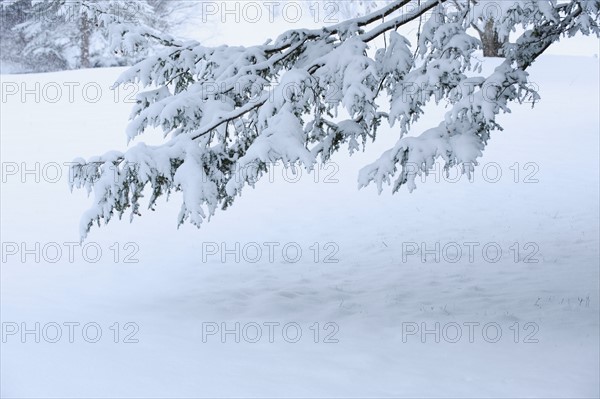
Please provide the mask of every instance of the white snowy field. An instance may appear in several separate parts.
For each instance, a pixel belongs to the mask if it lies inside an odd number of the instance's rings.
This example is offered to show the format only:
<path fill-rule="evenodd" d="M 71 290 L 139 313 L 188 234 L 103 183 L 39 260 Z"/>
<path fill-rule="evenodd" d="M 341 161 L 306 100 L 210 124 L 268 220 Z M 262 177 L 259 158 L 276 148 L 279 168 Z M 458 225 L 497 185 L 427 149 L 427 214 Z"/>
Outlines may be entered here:
<path fill-rule="evenodd" d="M 357 191 L 357 171 L 395 143 L 397 132 L 381 128 L 379 140 L 351 158 L 342 152 L 317 175 L 287 176 L 281 167 L 269 178 L 246 190 L 230 210 L 220 212 L 200 230 L 187 226 L 175 228 L 180 196 L 135 220 L 112 221 L 108 226 L 93 229 L 83 249 L 77 244 L 79 218 L 91 202 L 82 191 L 68 192 L 65 162 L 125 147 L 124 127 L 132 104 L 127 103 L 128 89 L 115 94 L 109 88 L 122 69 L 87 70 L 37 75 L 1 75 L 2 239 L 1 290 L 1 397 L 541 397 L 599 397 L 599 63 L 597 57 L 542 56 L 530 72 L 543 98 L 535 107 L 514 105 L 512 114 L 500 117 L 505 131 L 495 133 L 472 181 L 433 174 L 411 195 L 404 190 L 392 196 L 389 189 L 379 196 L 374 187 Z M 439 105 L 413 131 L 437 125 L 445 110 Z M 488 72 L 496 61 L 485 61 Z M 430 252 L 423 260 L 421 248 Z"/>

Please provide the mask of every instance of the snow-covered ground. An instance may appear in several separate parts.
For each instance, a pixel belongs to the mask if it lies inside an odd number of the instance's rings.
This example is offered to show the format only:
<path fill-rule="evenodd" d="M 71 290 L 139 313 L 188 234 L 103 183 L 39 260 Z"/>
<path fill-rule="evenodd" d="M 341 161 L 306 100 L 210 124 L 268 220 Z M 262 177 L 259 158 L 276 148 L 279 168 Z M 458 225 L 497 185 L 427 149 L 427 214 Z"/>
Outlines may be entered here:
<path fill-rule="evenodd" d="M 79 218 L 90 203 L 84 192 L 68 193 L 66 161 L 124 147 L 124 129 L 131 106 L 127 100 L 132 91 L 111 92 L 109 88 L 122 69 L 87 70 L 38 75 L 2 75 L 1 130 L 2 179 L 1 350 L 1 397 L 384 397 L 599 397 L 599 384 L 599 65 L 597 57 L 543 56 L 530 71 L 543 99 L 534 109 L 522 104 L 500 119 L 506 131 L 495 133 L 472 180 L 430 175 L 414 193 L 378 194 L 373 187 L 357 191 L 357 171 L 394 143 L 398 133 L 382 128 L 378 141 L 351 158 L 341 153 L 316 176 L 304 174 L 296 179 L 281 168 L 254 189 L 247 188 L 231 209 L 219 213 L 201 231 L 189 226 L 175 229 L 180 197 L 159 204 L 158 213 L 147 211 L 131 225 L 127 219 L 92 231 L 83 249 L 77 244 Z M 432 108 L 415 132 L 438 124 L 444 110 L 442 105 Z M 40 98 L 22 92 L 39 84 Z M 239 333 L 222 334 L 224 327 L 233 331 L 239 322 Z M 23 328 L 34 330 L 39 322 L 39 333 L 23 334 Z M 431 252 L 423 260 L 420 246 Z M 495 61 L 486 61 L 485 69 L 491 70 Z"/>

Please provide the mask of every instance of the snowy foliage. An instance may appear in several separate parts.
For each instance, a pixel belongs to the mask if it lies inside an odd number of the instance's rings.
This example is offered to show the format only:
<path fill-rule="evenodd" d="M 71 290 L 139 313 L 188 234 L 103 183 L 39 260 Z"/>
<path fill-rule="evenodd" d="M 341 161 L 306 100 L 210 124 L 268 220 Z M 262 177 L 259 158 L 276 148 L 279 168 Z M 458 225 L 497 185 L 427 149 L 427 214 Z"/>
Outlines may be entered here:
<path fill-rule="evenodd" d="M 117 80 L 117 85 L 135 81 L 148 89 L 139 95 L 126 134 L 131 141 L 153 126 L 163 129 L 166 143 L 152 147 L 139 143 L 124 153 L 113 152 L 85 161 L 79 158 L 72 167 L 72 186 L 94 192 L 94 205 L 82 218 L 81 235 L 85 237 L 94 222 L 106 221 L 131 209 L 131 217 L 140 213 L 140 199 L 147 187 L 151 194 L 148 205 L 153 209 L 159 196 L 182 190 L 184 199 L 178 220 L 199 226 L 220 207 L 227 208 L 246 185 L 252 186 L 277 161 L 291 167 L 301 165 L 310 171 L 319 160 L 325 161 L 344 146 L 351 154 L 375 139 L 378 126 L 385 122 L 397 129 L 399 142 L 359 173 L 359 188 L 374 183 L 381 192 L 385 183 L 395 191 L 404 185 L 413 191 L 417 175 L 426 174 L 439 158 L 448 168 L 459 165 L 465 174 L 473 171 L 494 130 L 501 129 L 495 118 L 502 112 L 509 112 L 510 102 L 537 101 L 538 93 L 531 88 L 527 69 L 554 41 L 580 33 L 599 35 L 600 1 L 524 0 L 492 3 L 502 8 L 494 26 L 501 38 L 520 28 L 524 32 L 504 46 L 505 61 L 489 76 L 478 76 L 478 66 L 472 55 L 482 46 L 469 27 L 486 16 L 490 2 L 479 0 L 422 0 L 418 6 L 407 0 L 395 1 L 370 14 L 317 30 L 295 29 L 283 33 L 275 41 L 252 47 L 206 47 L 196 42 L 178 42 L 170 38 L 153 37 L 167 47 L 132 67 Z M 412 125 L 422 117 L 425 104 L 444 100 L 451 104 L 444 120 L 421 134 L 409 135 Z M 125 46 L 131 50 L 153 34 L 120 26 L 117 35 L 125 39 Z M 395 30 L 421 17 L 423 25 L 415 47 Z M 372 52 L 369 44 L 386 36 L 386 47 Z"/>
<path fill-rule="evenodd" d="M 26 0 L 10 1 L 0 0 L 0 60 L 5 63 L 9 63 L 16 66 L 20 69 L 31 69 L 31 65 L 28 65 L 26 58 L 22 56 L 22 50 L 26 44 L 26 40 L 22 34 L 14 28 L 26 20 L 26 10 L 31 9 L 31 0 Z"/>
<path fill-rule="evenodd" d="M 155 1 L 107 0 L 21 0 L 17 2 L 3 2 L 2 12 L 7 37 L 3 37 L 3 51 L 2 58 L 24 65 L 28 71 L 46 71 L 105 66 L 131 65 L 149 55 L 152 46 L 144 40 L 151 36 L 156 39 L 160 37 L 168 39 L 166 35 L 153 27 L 166 28 L 168 24 L 164 16 L 171 11 L 168 5 Z M 160 6 L 158 13 L 152 6 Z"/>

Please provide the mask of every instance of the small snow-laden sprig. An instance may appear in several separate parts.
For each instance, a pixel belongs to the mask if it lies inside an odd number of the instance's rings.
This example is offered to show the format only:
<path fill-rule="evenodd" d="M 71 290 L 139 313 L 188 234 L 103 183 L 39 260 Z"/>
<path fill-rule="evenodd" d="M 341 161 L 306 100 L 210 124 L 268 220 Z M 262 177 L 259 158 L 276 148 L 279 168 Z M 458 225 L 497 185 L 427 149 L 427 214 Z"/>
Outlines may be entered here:
<path fill-rule="evenodd" d="M 460 22 L 461 12 L 445 13 L 443 7 L 439 6 L 425 23 L 423 27 L 423 31 L 419 38 L 419 52 L 422 57 L 419 66 L 403 74 L 400 80 L 392 75 L 392 83 L 388 83 L 388 93 L 390 97 L 390 114 L 389 119 L 392 126 L 398 121 L 401 134 L 407 134 L 412 124 L 420 118 L 424 111 L 423 107 L 432 99 L 437 104 L 443 99 L 447 99 L 452 103 L 462 98 L 461 84 L 467 77 L 465 73 L 471 69 L 471 59 L 473 52 L 480 47 L 480 41 L 466 33 L 465 25 Z M 408 49 L 402 48 L 402 53 L 407 54 Z M 402 61 L 405 66 L 407 61 Z"/>
<path fill-rule="evenodd" d="M 417 137 L 402 137 L 393 148 L 387 151 L 374 163 L 362 169 L 359 175 L 359 188 L 365 187 L 373 182 L 381 194 L 384 183 L 391 184 L 399 169 L 400 173 L 393 183 L 392 191 L 397 192 L 404 184 L 411 192 L 416 188 L 415 179 L 423 174 L 427 175 L 439 157 L 444 162 L 446 170 L 459 164 L 462 172 L 470 176 L 489 139 L 491 131 L 500 127 L 496 122 L 496 115 L 502 111 L 509 112 L 508 102 L 524 97 L 523 90 L 534 97 L 538 95 L 528 87 L 527 73 L 510 67 L 510 63 L 505 62 L 487 79 L 472 78 L 467 88 L 479 87 L 479 90 L 468 90 L 446 115 L 445 121 L 438 126 L 428 130 Z"/>
<path fill-rule="evenodd" d="M 138 144 L 124 153 L 113 152 L 85 161 L 81 159 L 75 160 L 70 167 L 70 188 L 85 188 L 89 194 L 93 193 L 93 206 L 83 215 L 79 231 L 83 240 L 94 223 L 109 222 L 115 214 L 120 219 L 127 209 L 131 209 L 130 219 L 140 214 L 140 200 L 149 193 L 148 209 L 154 210 L 159 197 L 179 191 L 183 191 L 183 202 L 179 218 L 179 225 L 189 218 L 191 222 L 199 227 L 204 219 L 213 215 L 218 205 L 228 206 L 234 199 L 227 196 L 225 188 L 226 183 L 233 174 L 232 169 L 233 164 L 222 157 L 217 148 L 207 149 L 190 139 L 171 141 L 167 146 L 148 146 L 142 143 Z"/>
<path fill-rule="evenodd" d="M 416 188 L 415 178 L 423 174 L 427 175 L 436 161 L 440 159 L 444 162 L 446 170 L 453 166 L 460 165 L 462 173 L 471 174 L 483 153 L 493 130 L 502 129 L 495 119 L 500 112 L 510 113 L 509 103 L 514 101 L 535 103 L 539 98 L 539 93 L 531 88 L 526 70 L 552 43 L 558 41 L 562 35 L 572 36 L 578 29 L 584 34 L 593 31 L 588 21 L 593 19 L 597 28 L 598 14 L 598 7 L 585 7 L 578 2 L 557 6 L 553 12 L 548 11 L 546 2 L 539 2 L 544 4 L 541 18 L 534 19 L 537 23 L 519 37 L 515 43 L 506 45 L 506 59 L 488 78 L 476 77 L 465 79 L 461 95 L 440 125 L 426 131 L 419 136 L 401 138 L 393 148 L 385 152 L 377 161 L 361 170 L 359 176 L 359 189 L 373 182 L 381 194 L 384 184 L 393 184 L 392 191 L 396 192 L 405 184 L 410 192 Z M 592 10 L 587 19 L 581 17 L 585 12 Z M 587 21 L 582 26 L 579 21 Z M 525 2 L 531 5 L 537 2 Z"/>
<path fill-rule="evenodd" d="M 452 12 L 444 8 L 446 0 L 424 0 L 415 8 L 403 9 L 410 1 L 396 1 L 371 14 L 322 29 L 296 29 L 284 33 L 272 42 L 250 47 L 206 47 L 196 42 L 178 43 L 157 39 L 165 47 L 121 75 L 116 85 L 136 81 L 146 88 L 138 95 L 127 131 L 128 140 L 133 140 L 151 127 L 161 127 L 166 143 L 153 147 L 137 144 L 123 154 L 111 154 L 74 165 L 75 186 L 94 191 L 94 206 L 82 219 L 81 235 L 85 237 L 93 223 L 108 222 L 115 213 L 120 217 L 130 208 L 132 218 L 140 212 L 140 198 L 150 190 L 149 208 L 154 209 L 158 198 L 176 191 L 183 191 L 183 202 L 178 221 L 200 226 L 220 208 L 228 208 L 247 185 L 252 187 L 277 161 L 288 167 L 301 166 L 311 171 L 319 157 L 325 162 L 345 146 L 351 154 L 376 138 L 378 126 L 387 121 L 399 137 L 397 144 L 359 174 L 359 187 L 375 183 L 381 192 L 384 183 L 393 184 L 394 192 L 404 185 L 413 191 L 416 176 L 427 171 L 440 158 L 446 166 L 461 165 L 464 173 L 471 173 L 489 140 L 492 131 L 500 128 L 496 119 L 498 114 L 509 111 L 509 103 L 527 98 L 537 101 L 539 95 L 528 87 L 527 67 L 553 42 L 576 31 L 597 34 L 598 7 L 583 2 L 559 3 L 548 0 L 514 2 L 498 22 L 510 32 L 520 23 L 526 30 L 516 41 L 505 46 L 506 60 L 488 77 L 474 76 L 473 54 L 482 44 L 467 31 L 476 17 L 480 0 L 452 0 Z M 418 136 L 409 136 L 411 125 L 423 115 L 425 104 L 446 100 L 451 108 L 442 123 Z M 395 29 L 423 17 L 423 28 L 415 47 Z M 386 46 L 374 52 L 370 43 L 385 35 Z"/>

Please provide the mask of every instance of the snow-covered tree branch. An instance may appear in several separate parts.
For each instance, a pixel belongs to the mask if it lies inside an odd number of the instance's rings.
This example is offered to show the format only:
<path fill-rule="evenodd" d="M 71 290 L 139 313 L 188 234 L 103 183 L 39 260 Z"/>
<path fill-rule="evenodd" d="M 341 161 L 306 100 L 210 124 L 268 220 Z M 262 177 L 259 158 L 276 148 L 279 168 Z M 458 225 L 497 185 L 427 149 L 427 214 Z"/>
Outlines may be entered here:
<path fill-rule="evenodd" d="M 439 158 L 448 167 L 461 165 L 464 173 L 471 173 L 488 142 L 491 132 L 501 128 L 495 118 L 502 112 L 510 112 L 509 103 L 538 98 L 538 93 L 530 87 L 527 69 L 554 41 L 580 33 L 599 35 L 600 1 L 523 0 L 497 3 L 503 8 L 493 27 L 502 38 L 519 28 L 523 33 L 503 46 L 504 62 L 489 76 L 479 76 L 474 54 L 482 45 L 471 25 L 483 18 L 487 2 L 479 0 L 423 0 L 416 4 L 408 0 L 395 1 L 370 14 L 320 29 L 292 29 L 273 41 L 252 47 L 206 47 L 196 42 L 181 42 L 140 27 L 115 23 L 110 26 L 114 37 L 126 38 L 124 50 L 134 50 L 146 39 L 158 41 L 163 48 L 123 73 L 115 85 L 136 82 L 147 88 L 139 95 L 126 134 L 131 141 L 151 127 L 159 127 L 164 131 L 165 144 L 152 147 L 140 142 L 124 153 L 113 152 L 85 161 L 79 158 L 72 167 L 72 186 L 94 192 L 94 205 L 82 218 L 81 235 L 85 237 L 94 222 L 108 221 L 115 215 L 121 216 L 131 207 L 131 217 L 140 213 L 140 200 L 146 188 L 150 189 L 149 207 L 153 209 L 159 197 L 177 190 L 184 194 L 179 223 L 188 220 L 198 227 L 220 207 L 228 208 L 246 185 L 253 186 L 275 161 L 312 169 L 319 160 L 326 161 L 344 146 L 351 154 L 375 139 L 379 125 L 389 123 L 400 136 L 396 145 L 360 172 L 359 186 L 391 184 L 394 192 L 404 185 L 413 191 L 416 176 L 427 172 Z M 449 100 L 451 108 L 442 122 L 421 134 L 409 136 L 411 126 L 423 116 L 425 104 Z M 420 18 L 424 22 L 418 39 L 413 45 L 395 30 Z M 385 36 L 387 47 L 372 52 L 370 45 Z"/>

